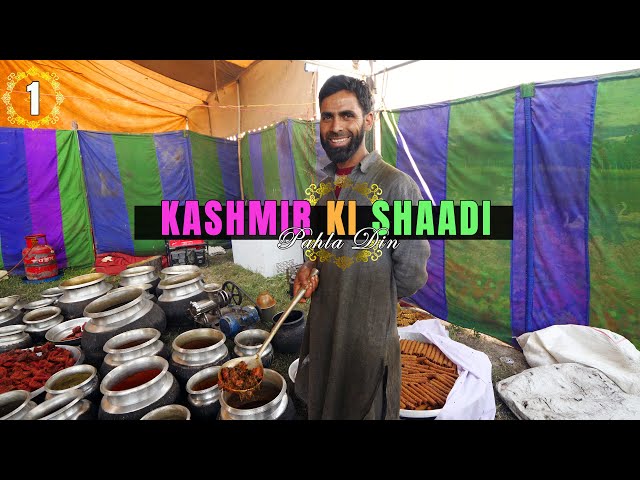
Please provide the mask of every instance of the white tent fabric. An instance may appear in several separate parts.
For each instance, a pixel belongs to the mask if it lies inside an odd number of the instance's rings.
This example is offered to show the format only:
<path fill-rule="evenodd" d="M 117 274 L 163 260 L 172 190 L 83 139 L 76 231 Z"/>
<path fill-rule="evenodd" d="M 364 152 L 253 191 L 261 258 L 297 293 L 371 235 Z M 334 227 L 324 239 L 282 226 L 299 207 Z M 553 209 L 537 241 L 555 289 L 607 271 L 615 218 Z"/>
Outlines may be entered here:
<path fill-rule="evenodd" d="M 526 420 L 597 420 L 640 419 L 640 396 L 624 393 L 617 384 L 599 370 L 576 363 L 561 363 L 531 368 L 498 382 L 496 388 L 499 395 L 518 418 Z"/>
<path fill-rule="evenodd" d="M 538 331 L 523 334 L 517 338 L 527 361 L 531 367 L 561 363 L 577 363 L 600 370 L 618 385 L 625 393 L 640 395 L 640 353 L 632 343 L 624 337 L 606 329 L 579 325 L 554 325 Z"/>

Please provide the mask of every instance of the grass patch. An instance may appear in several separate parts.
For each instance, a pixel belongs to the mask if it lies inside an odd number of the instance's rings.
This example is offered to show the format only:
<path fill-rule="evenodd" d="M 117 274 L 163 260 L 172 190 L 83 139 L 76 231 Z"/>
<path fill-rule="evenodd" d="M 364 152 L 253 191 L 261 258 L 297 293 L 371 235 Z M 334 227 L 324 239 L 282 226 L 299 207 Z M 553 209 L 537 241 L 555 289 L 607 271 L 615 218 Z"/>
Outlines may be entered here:
<path fill-rule="evenodd" d="M 233 255 L 230 249 L 223 255 L 218 255 L 211 257 L 209 266 L 202 269 L 206 283 L 213 282 L 221 284 L 227 281 L 231 281 L 237 285 L 250 296 L 254 303 L 260 293 L 266 290 L 273 296 L 277 303 L 276 312 L 285 310 L 291 302 L 291 298 L 289 294 L 289 285 L 285 274 L 281 274 L 268 278 L 258 273 L 250 271 L 239 265 L 233 263 Z M 309 302 L 306 304 L 299 304 L 296 308 L 307 313 L 309 308 Z M 249 301 L 243 302 L 248 305 L 254 305 Z"/>
<path fill-rule="evenodd" d="M 61 278 L 55 281 L 39 283 L 31 283 L 23 281 L 23 276 L 10 276 L 0 281 L 0 298 L 12 295 L 20 295 L 25 299 L 31 301 L 40 299 L 40 293 L 47 289 L 55 287 L 64 281 L 77 276 L 90 273 L 95 269 L 92 265 L 85 267 L 71 267 L 63 270 Z M 107 277 L 107 281 L 111 280 Z"/>

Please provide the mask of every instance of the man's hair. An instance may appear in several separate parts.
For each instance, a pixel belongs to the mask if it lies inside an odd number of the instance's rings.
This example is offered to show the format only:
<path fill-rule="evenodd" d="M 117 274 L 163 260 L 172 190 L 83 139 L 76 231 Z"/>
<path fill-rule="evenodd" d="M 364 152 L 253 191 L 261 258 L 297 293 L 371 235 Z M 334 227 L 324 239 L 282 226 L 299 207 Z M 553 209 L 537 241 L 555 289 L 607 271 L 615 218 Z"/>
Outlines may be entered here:
<path fill-rule="evenodd" d="M 353 92 L 356 96 L 364 115 L 366 115 L 373 110 L 374 100 L 368 85 L 365 81 L 344 75 L 336 75 L 329 78 L 322 87 L 319 92 L 319 105 L 327 97 L 336 93 L 342 90 Z"/>

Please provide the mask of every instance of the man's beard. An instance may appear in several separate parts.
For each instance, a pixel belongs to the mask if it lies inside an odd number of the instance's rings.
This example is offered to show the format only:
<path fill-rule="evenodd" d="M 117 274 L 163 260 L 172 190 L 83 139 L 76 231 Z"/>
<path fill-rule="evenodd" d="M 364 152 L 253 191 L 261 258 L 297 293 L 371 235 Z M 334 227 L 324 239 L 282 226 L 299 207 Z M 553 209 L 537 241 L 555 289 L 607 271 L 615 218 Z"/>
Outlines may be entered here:
<path fill-rule="evenodd" d="M 352 136 L 348 145 L 343 147 L 332 147 L 330 141 L 320 137 L 321 144 L 331 162 L 338 164 L 344 163 L 352 157 L 361 145 L 364 138 L 365 132 L 364 128 L 361 128 L 359 132 L 356 136 Z"/>

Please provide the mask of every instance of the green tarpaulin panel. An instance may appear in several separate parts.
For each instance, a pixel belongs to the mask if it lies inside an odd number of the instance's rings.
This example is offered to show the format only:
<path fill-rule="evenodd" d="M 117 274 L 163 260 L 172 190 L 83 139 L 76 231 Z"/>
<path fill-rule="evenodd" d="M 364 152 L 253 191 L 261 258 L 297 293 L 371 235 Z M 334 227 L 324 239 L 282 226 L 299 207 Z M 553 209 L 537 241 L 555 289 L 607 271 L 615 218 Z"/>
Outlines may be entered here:
<path fill-rule="evenodd" d="M 113 134 L 113 141 L 121 180 L 124 193 L 132 236 L 135 235 L 134 209 L 135 205 L 160 205 L 163 198 L 162 189 L 153 135 L 131 135 Z M 134 254 L 138 256 L 151 255 L 164 250 L 164 240 L 136 240 L 134 236 Z"/>
<path fill-rule="evenodd" d="M 56 135 L 56 140 L 58 155 L 58 181 L 60 196 L 60 202 L 66 254 L 70 266 L 84 266 L 93 264 L 95 260 L 93 242 L 85 186 L 82 173 L 82 166 L 78 141 L 75 131 L 57 130 Z"/>
<path fill-rule="evenodd" d="M 513 154 L 514 90 L 496 95 L 451 104 L 449 125 L 446 198 L 453 200 L 458 204 L 460 200 L 474 200 L 479 204 L 485 200 L 490 200 L 492 205 L 512 205 Z M 510 311 L 510 241 L 462 240 L 448 240 L 445 249 L 446 295 L 448 303 L 448 319 L 453 323 L 470 328 L 482 326 L 484 332 L 509 342 L 511 338 Z"/>
<path fill-rule="evenodd" d="M 598 84 L 593 136 L 589 193 L 589 252 L 590 274 L 590 325 L 622 333 L 640 348 L 640 325 L 638 311 L 640 304 L 640 149 L 640 78 L 600 79 Z"/>

